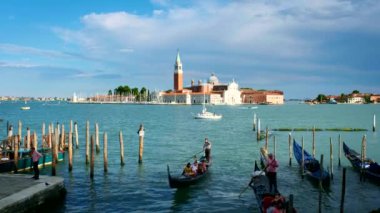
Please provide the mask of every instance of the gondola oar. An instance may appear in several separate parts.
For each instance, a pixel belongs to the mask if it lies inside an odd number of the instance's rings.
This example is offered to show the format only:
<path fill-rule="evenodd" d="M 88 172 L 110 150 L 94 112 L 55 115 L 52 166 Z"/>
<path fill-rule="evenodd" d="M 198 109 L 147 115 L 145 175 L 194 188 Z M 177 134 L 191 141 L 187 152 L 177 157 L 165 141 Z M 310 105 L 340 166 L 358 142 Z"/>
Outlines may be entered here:
<path fill-rule="evenodd" d="M 241 192 L 238 197 L 240 198 L 243 193 L 247 190 L 251 183 L 253 177 L 252 177 L 250 182 Z M 262 171 L 261 169 L 261 171 L 258 175 L 258 176 L 262 175 L 264 171 L 265 171 L 268 166 L 267 164 Z M 257 167 L 257 163 L 255 160 L 255 169 L 256 167 L 259 168 Z"/>

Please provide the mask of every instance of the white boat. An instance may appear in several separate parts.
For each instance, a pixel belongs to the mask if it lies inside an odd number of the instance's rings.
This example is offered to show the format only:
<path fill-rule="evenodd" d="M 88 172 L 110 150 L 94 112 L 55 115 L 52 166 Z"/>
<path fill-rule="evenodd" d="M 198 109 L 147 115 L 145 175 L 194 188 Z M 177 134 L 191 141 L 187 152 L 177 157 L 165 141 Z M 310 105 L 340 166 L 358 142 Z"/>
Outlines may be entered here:
<path fill-rule="evenodd" d="M 205 93 L 204 96 L 203 107 L 202 112 L 196 114 L 194 118 L 197 119 L 214 119 L 212 120 L 221 119 L 222 117 L 222 115 L 210 112 L 208 112 L 205 106 Z"/>
<path fill-rule="evenodd" d="M 212 112 L 208 112 L 206 108 L 204 107 L 203 106 L 202 112 L 196 114 L 194 118 L 197 119 L 221 119 L 222 117 L 222 115 L 213 113 Z"/>
<path fill-rule="evenodd" d="M 28 106 L 25 106 L 21 107 L 21 110 L 30 110 L 30 107 Z"/>
<path fill-rule="evenodd" d="M 25 102 L 25 106 L 23 106 L 22 105 L 21 110 L 30 110 L 30 106 L 26 106 L 27 102 L 26 100 Z"/>

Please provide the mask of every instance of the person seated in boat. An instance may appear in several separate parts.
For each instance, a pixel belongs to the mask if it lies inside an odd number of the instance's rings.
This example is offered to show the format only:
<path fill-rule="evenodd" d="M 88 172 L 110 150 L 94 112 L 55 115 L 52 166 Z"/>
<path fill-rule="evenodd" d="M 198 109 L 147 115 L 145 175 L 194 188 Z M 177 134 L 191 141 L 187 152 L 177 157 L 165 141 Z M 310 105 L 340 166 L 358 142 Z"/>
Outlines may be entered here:
<path fill-rule="evenodd" d="M 184 167 L 182 175 L 190 177 L 188 176 L 194 176 L 193 170 L 192 170 L 190 162 L 189 161 L 185 167 Z"/>
<path fill-rule="evenodd" d="M 285 199 L 281 194 L 277 193 L 276 193 L 274 198 L 273 199 L 270 204 L 270 206 L 267 210 L 267 213 L 282 213 L 285 208 Z"/>
<path fill-rule="evenodd" d="M 192 171 L 195 177 L 197 175 L 198 167 L 198 162 L 196 159 L 193 164 L 191 166 Z"/>
<path fill-rule="evenodd" d="M 202 163 L 199 163 L 198 165 L 197 174 L 203 174 L 205 170 L 203 168 Z"/>

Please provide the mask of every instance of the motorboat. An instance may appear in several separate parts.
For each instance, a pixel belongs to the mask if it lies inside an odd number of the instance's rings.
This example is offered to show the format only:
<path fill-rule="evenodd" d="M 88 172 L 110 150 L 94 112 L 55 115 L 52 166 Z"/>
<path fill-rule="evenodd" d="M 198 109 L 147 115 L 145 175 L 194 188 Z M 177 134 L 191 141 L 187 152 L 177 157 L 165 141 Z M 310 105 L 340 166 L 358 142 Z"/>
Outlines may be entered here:
<path fill-rule="evenodd" d="M 194 118 L 197 119 L 221 119 L 222 117 L 222 115 L 210 112 L 209 113 L 204 105 L 202 111 L 202 112 L 196 114 Z"/>

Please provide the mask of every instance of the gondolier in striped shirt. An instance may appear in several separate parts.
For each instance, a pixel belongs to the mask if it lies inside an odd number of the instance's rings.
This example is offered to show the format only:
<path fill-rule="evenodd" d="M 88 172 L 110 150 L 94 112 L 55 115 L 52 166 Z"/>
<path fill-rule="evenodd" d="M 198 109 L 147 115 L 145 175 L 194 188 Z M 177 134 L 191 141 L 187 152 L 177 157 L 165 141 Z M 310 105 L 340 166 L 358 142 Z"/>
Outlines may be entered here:
<path fill-rule="evenodd" d="M 36 147 L 32 147 L 31 150 L 31 154 L 33 163 L 34 175 L 32 178 L 37 179 L 35 180 L 39 179 L 39 170 L 38 166 L 40 157 L 43 156 L 34 148 Z"/>
<path fill-rule="evenodd" d="M 269 188 L 271 193 L 272 191 L 272 187 L 274 188 L 274 192 L 276 193 L 278 192 L 277 187 L 277 167 L 279 166 L 277 161 L 274 157 L 272 153 L 269 153 L 268 156 L 268 158 L 266 166 L 266 174 L 268 178 L 269 182 Z"/>

